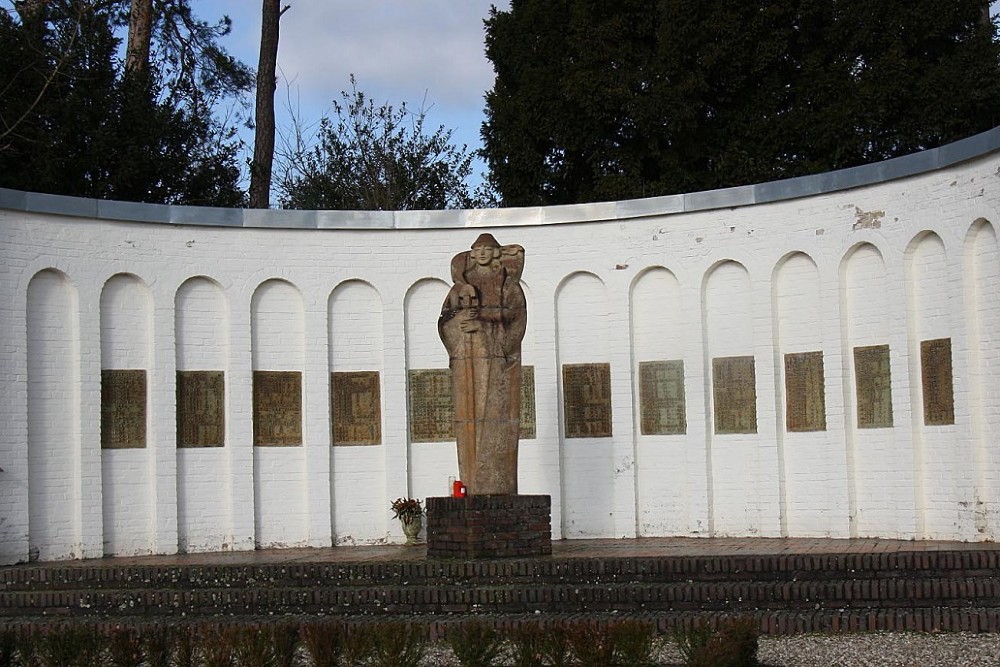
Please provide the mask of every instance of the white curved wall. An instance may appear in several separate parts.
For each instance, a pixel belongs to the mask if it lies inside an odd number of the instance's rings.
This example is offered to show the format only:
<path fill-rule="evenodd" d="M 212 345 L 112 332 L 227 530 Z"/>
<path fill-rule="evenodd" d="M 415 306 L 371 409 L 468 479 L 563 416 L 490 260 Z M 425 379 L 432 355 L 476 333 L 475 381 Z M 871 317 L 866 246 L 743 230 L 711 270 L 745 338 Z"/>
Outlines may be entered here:
<path fill-rule="evenodd" d="M 189 223 L 106 220 L 94 214 L 1 209 L 0 368 L 0 561 L 295 545 L 364 544 L 402 539 L 387 507 L 392 497 L 442 495 L 458 464 L 453 443 L 412 439 L 407 389 L 409 371 L 448 367 L 434 324 L 449 283 L 449 261 L 487 227 L 501 242 L 525 246 L 529 325 L 523 360 L 535 370 L 536 437 L 521 442 L 519 485 L 522 492 L 551 494 L 556 537 L 624 537 L 653 535 L 870 536 L 975 540 L 1000 539 L 1000 301 L 1000 155 L 995 149 L 964 162 L 869 185 L 749 205 L 719 197 L 720 207 L 683 212 L 673 205 L 699 196 L 527 211 L 391 214 L 392 228 L 363 225 L 368 213 L 313 213 L 314 228 L 297 228 L 298 213 L 270 212 L 268 227 L 197 224 L 198 209 L 186 209 Z M 146 370 L 146 446 L 121 449 L 101 448 L 101 370 Z M 225 441 L 202 447 L 177 446 L 177 372 L 223 371 Z M 254 372 L 289 371 L 301 374 L 301 442 L 254 446 Z M 380 442 L 333 445 L 331 372 L 379 373 Z M 607 364 L 610 435 L 567 437 L 564 376 L 567 364 Z M 641 369 L 651 362 L 682 362 L 682 383 L 664 383 L 665 400 L 683 394 L 683 422 L 659 432 L 643 432 Z M 822 421 L 789 429 L 786 358 L 804 353 L 821 358 Z M 923 343 L 943 340 L 950 346 L 954 423 L 927 423 Z M 717 401 L 752 391 L 756 419 L 733 432 L 718 428 Z M 857 348 L 887 345 L 889 381 L 884 387 L 859 384 Z M 754 382 L 725 386 L 716 368 L 735 356 Z M 858 400 L 887 399 L 860 410 Z"/>

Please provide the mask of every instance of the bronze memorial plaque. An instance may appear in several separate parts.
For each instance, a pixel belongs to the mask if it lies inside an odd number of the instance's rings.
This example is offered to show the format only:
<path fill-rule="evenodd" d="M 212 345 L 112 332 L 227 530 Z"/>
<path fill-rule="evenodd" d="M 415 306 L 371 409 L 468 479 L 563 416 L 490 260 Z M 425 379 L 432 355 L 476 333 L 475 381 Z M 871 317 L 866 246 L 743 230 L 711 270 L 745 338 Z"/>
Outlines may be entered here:
<path fill-rule="evenodd" d="M 921 341 L 921 360 L 924 418 L 925 425 L 949 425 L 955 423 L 951 342 L 950 338 Z"/>
<path fill-rule="evenodd" d="M 176 371 L 176 395 L 177 447 L 182 448 L 207 447 L 224 447 L 225 421 L 224 371 Z"/>
<path fill-rule="evenodd" d="M 302 373 L 298 371 L 253 371 L 253 425 L 255 446 L 302 446 Z"/>
<path fill-rule="evenodd" d="M 686 415 L 683 360 L 639 362 L 640 386 L 639 384 L 641 435 L 673 435 L 686 433 Z"/>
<path fill-rule="evenodd" d="M 354 372 L 331 372 L 331 411 L 333 427 L 332 445 L 381 445 L 380 375 L 378 371 L 358 371 Z"/>
<path fill-rule="evenodd" d="M 411 369 L 408 373 L 408 390 L 410 437 L 412 442 L 442 442 L 455 440 L 454 427 L 455 412 L 453 403 L 452 392 L 451 369 Z"/>
<path fill-rule="evenodd" d="M 535 397 L 534 366 L 522 366 L 521 371 L 520 429 L 519 440 L 536 439 L 536 418 Z"/>
<path fill-rule="evenodd" d="M 785 354 L 786 431 L 793 432 L 826 431 L 825 409 L 824 360 L 822 351 L 805 352 Z"/>
<path fill-rule="evenodd" d="M 146 370 L 101 370 L 101 447 L 109 449 L 144 448 L 146 444 L 147 383 Z"/>
<path fill-rule="evenodd" d="M 713 359 L 713 393 L 715 405 L 715 434 L 757 433 L 755 371 L 754 356 L 741 356 L 739 357 L 722 357 Z"/>
<path fill-rule="evenodd" d="M 563 366 L 563 383 L 566 438 L 592 438 L 612 436 L 612 415 L 610 369 L 610 363 L 594 363 L 592 364 L 567 364 Z"/>
<path fill-rule="evenodd" d="M 892 427 L 893 423 L 891 392 L 890 353 L 888 344 L 854 348 L 854 354 L 857 401 L 857 428 L 875 428 Z"/>

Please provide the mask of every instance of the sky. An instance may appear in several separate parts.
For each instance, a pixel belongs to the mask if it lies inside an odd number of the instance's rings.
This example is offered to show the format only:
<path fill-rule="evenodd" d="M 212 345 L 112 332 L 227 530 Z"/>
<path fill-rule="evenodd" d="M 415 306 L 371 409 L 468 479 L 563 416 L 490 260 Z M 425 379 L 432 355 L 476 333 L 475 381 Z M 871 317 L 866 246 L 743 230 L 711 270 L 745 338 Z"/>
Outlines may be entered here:
<path fill-rule="evenodd" d="M 491 63 L 485 58 L 483 20 L 489 16 L 491 5 L 508 10 L 510 0 L 282 0 L 282 6 L 289 5 L 280 22 L 276 108 L 278 130 L 289 124 L 289 106 L 307 124 L 332 113 L 331 102 L 350 89 L 350 74 L 356 77 L 358 88 L 378 105 L 387 102 L 398 108 L 404 101 L 408 108 L 428 110 L 425 127 L 432 131 L 440 125 L 453 130 L 452 142 L 474 149 L 481 147 L 480 127 L 484 119 L 485 94 L 493 85 L 494 75 Z M 233 21 L 232 32 L 221 43 L 234 56 L 256 69 L 259 49 L 261 4 L 259 0 L 200 0 L 192 4 L 201 19 L 212 22 L 227 14 Z M 484 171 L 486 166 L 478 162 L 476 172 Z"/>

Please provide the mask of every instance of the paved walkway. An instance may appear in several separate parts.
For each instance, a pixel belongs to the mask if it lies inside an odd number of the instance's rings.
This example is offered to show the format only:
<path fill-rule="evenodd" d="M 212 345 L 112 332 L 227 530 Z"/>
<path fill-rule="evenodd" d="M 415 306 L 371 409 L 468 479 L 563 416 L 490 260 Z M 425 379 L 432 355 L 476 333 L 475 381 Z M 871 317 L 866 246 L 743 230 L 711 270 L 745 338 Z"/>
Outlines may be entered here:
<path fill-rule="evenodd" d="M 1000 551 L 1000 543 L 980 542 L 895 540 L 874 538 L 848 539 L 814 538 L 708 538 L 664 537 L 657 538 L 565 540 L 553 541 L 553 557 L 572 558 L 686 557 L 690 556 L 831 554 L 946 551 Z M 31 567 L 45 566 L 58 567 L 87 566 L 236 565 L 357 562 L 390 562 L 427 560 L 426 546 L 377 545 L 373 546 L 343 546 L 323 548 L 298 548 L 109 558 L 45 563 L 31 563 Z"/>

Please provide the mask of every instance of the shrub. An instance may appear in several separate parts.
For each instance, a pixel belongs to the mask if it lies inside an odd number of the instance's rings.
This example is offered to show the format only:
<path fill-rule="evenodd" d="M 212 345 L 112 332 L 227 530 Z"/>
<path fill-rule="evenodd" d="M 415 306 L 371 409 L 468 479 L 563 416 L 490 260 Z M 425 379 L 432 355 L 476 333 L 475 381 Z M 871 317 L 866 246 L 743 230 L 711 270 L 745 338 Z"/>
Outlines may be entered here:
<path fill-rule="evenodd" d="M 144 655 L 142 643 L 138 632 L 134 627 L 126 626 L 118 626 L 111 629 L 104 641 L 107 648 L 108 663 L 113 667 L 141 667 L 144 661 Z"/>
<path fill-rule="evenodd" d="M 519 625 L 513 629 L 509 637 L 511 644 L 512 651 L 513 667 L 542 667 L 543 663 L 542 645 L 543 641 L 542 630 L 536 625 Z"/>
<path fill-rule="evenodd" d="M 615 650 L 615 664 L 624 667 L 650 667 L 655 664 L 654 656 L 657 651 L 659 643 L 656 636 L 655 627 L 650 623 L 631 620 L 624 620 L 610 627 L 609 632 L 613 639 L 612 643 Z"/>
<path fill-rule="evenodd" d="M 65 624 L 45 628 L 34 640 L 35 656 L 42 667 L 91 667 L 101 662 L 102 642 L 94 628 L 85 625 Z"/>
<path fill-rule="evenodd" d="M 375 641 L 375 627 L 371 625 L 354 625 L 345 630 L 343 635 L 342 660 L 345 665 L 353 666 L 363 664 L 369 657 L 373 649 Z"/>
<path fill-rule="evenodd" d="M 502 644 L 502 639 L 492 627 L 486 623 L 478 620 L 458 624 L 448 628 L 446 640 L 460 663 L 465 667 L 491 667 L 496 664 Z"/>
<path fill-rule="evenodd" d="M 276 667 L 274 638 L 272 629 L 268 625 L 258 624 L 246 624 L 233 629 L 232 634 L 233 643 L 232 648 L 232 655 L 233 661 L 237 667 Z"/>
<path fill-rule="evenodd" d="M 157 625 L 146 625 L 140 632 L 140 638 L 147 662 L 149 667 L 170 667 L 171 652 L 173 647 L 173 637 L 174 633 L 171 628 Z"/>
<path fill-rule="evenodd" d="M 569 667 L 573 664 L 567 628 L 562 624 L 542 629 L 541 640 L 539 648 L 545 663 L 548 667 Z"/>
<path fill-rule="evenodd" d="M 275 663 L 276 667 L 293 667 L 297 659 L 299 646 L 299 633 L 297 624 L 283 622 L 275 624 L 272 628 L 272 634 L 274 645 L 274 649 Z"/>
<path fill-rule="evenodd" d="M 175 667 L 197 667 L 198 663 L 199 643 L 197 634 L 194 628 L 189 626 L 184 626 L 174 632 L 172 645 L 173 647 L 171 664 Z"/>
<path fill-rule="evenodd" d="M 368 658 L 368 664 L 372 667 L 418 667 L 426 649 L 427 639 L 426 629 L 413 624 L 401 623 L 387 623 L 375 625 L 372 631 L 372 641 L 371 648 Z"/>
<path fill-rule="evenodd" d="M 230 626 L 214 624 L 205 624 L 200 627 L 197 634 L 198 653 L 203 667 L 231 667 L 234 663 L 235 648 L 237 641 L 236 631 Z"/>
<path fill-rule="evenodd" d="M 0 629 L 0 667 L 13 667 L 18 645 L 18 635 L 15 630 L 8 628 Z"/>
<path fill-rule="evenodd" d="M 675 631 L 675 638 L 688 667 L 756 667 L 759 631 L 756 620 L 752 618 L 740 618 L 719 625 L 715 632 L 705 626 L 699 626 L 687 631 Z"/>
<path fill-rule="evenodd" d="M 614 664 L 615 648 L 612 635 L 605 629 L 584 622 L 570 626 L 567 635 L 571 652 L 580 667 L 608 667 Z"/>
<path fill-rule="evenodd" d="M 337 667 L 341 656 L 344 651 L 345 637 L 345 630 L 342 624 L 336 621 L 324 621 L 303 624 L 301 628 L 302 641 L 311 659 L 313 667 Z"/>

